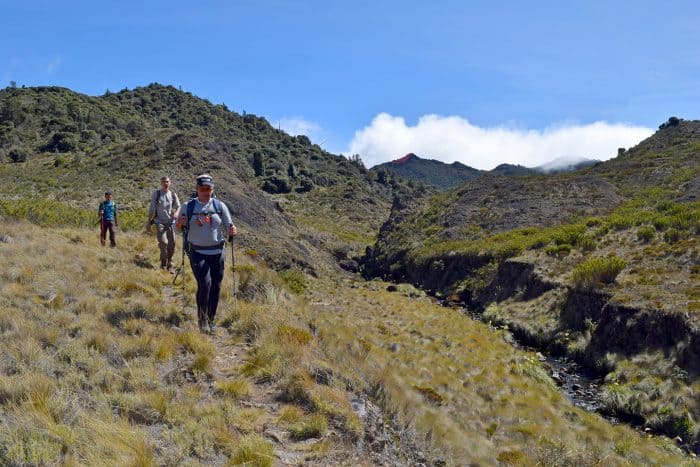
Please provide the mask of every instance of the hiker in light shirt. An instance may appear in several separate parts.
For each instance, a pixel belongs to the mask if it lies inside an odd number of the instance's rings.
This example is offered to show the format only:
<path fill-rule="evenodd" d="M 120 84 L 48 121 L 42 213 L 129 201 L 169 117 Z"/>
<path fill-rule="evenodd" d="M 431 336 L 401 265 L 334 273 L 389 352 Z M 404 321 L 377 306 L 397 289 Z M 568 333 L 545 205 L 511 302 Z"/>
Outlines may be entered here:
<path fill-rule="evenodd" d="M 197 179 L 197 197 L 193 198 L 182 206 L 176 226 L 178 231 L 186 230 L 188 253 L 192 270 L 197 281 L 197 291 L 196 296 L 199 328 L 203 332 L 214 333 L 214 319 L 218 305 L 220 292 L 224 271 L 226 239 L 230 239 L 237 234 L 237 229 L 233 222 L 227 205 L 213 196 L 214 184 L 211 175 L 200 175 Z"/>
<path fill-rule="evenodd" d="M 172 260 L 175 249 L 175 244 L 174 227 L 180 206 L 180 202 L 176 193 L 170 189 L 170 181 L 169 177 L 165 176 L 160 179 L 161 188 L 152 193 L 150 203 L 148 214 L 148 221 L 146 230 L 150 234 L 152 231 L 152 225 L 156 224 L 156 236 L 160 251 L 160 268 L 173 272 L 173 267 Z"/>

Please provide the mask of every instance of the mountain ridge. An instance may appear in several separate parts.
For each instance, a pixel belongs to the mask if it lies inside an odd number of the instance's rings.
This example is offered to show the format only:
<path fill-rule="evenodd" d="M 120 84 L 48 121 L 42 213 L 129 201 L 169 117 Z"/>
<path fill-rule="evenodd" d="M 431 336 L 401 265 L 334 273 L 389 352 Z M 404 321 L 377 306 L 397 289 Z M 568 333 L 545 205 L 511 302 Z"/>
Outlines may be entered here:
<path fill-rule="evenodd" d="M 377 172 L 390 171 L 406 179 L 427 184 L 442 190 L 453 188 L 461 184 L 475 179 L 485 174 L 493 173 L 508 176 L 517 176 L 571 172 L 594 165 L 600 161 L 592 159 L 580 158 L 575 160 L 571 158 L 559 158 L 542 165 L 530 168 L 524 166 L 505 163 L 501 164 L 490 170 L 481 170 L 470 167 L 458 161 L 449 164 L 433 159 L 424 159 L 413 153 L 409 153 L 404 156 L 395 160 L 373 166 L 371 170 Z"/>

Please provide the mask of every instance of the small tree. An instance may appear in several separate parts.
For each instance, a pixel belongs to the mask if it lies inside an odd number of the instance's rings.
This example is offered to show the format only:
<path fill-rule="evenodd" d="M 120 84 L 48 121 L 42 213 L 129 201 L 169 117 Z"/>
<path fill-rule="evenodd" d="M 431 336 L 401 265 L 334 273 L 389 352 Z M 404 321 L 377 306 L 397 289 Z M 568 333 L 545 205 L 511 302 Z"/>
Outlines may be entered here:
<path fill-rule="evenodd" d="M 253 164 L 252 162 L 254 172 L 256 177 L 262 176 L 264 173 L 264 166 L 262 153 L 259 151 L 255 151 L 253 155 Z"/>
<path fill-rule="evenodd" d="M 280 175 L 272 175 L 274 176 L 267 177 L 264 182 L 262 188 L 265 191 L 272 194 L 284 193 L 288 193 L 291 191 L 291 187 L 287 178 Z"/>
<path fill-rule="evenodd" d="M 366 167 L 365 166 L 359 154 L 354 154 L 349 157 L 349 161 L 354 165 L 355 165 L 360 168 L 364 169 Z"/>
<path fill-rule="evenodd" d="M 659 129 L 663 129 L 678 126 L 680 123 L 681 119 L 677 118 L 679 117 L 671 116 L 667 121 L 667 122 L 662 123 L 659 127 Z"/>

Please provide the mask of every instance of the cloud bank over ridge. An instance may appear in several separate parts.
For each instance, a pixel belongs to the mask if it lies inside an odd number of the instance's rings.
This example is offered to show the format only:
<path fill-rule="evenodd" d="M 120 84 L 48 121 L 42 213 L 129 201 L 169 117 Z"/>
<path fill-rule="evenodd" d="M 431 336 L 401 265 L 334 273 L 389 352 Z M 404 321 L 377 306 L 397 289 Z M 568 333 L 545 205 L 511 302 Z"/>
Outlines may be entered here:
<path fill-rule="evenodd" d="M 392 160 L 411 152 L 423 157 L 450 163 L 457 161 L 478 169 L 489 170 L 503 163 L 518 164 L 530 167 L 539 166 L 555 159 L 574 160 L 584 158 L 606 160 L 616 156 L 618 147 L 632 147 L 655 131 L 650 128 L 601 121 L 583 125 L 571 124 L 553 126 L 540 130 L 526 130 L 504 126 L 483 128 L 471 124 L 467 119 L 457 116 L 424 115 L 413 126 L 407 125 L 404 118 L 380 112 L 373 120 L 369 126 L 357 131 L 345 155 L 359 154 L 367 167 Z"/>

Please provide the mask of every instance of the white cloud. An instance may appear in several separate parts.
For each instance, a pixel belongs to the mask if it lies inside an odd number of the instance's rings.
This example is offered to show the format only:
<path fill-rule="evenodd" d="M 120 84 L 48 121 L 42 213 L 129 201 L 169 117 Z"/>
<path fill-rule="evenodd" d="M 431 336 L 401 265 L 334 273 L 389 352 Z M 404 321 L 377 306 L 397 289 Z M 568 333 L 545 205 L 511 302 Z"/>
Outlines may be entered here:
<path fill-rule="evenodd" d="M 305 135 L 313 139 L 313 136 L 317 136 L 321 131 L 321 126 L 313 122 L 307 120 L 302 117 L 294 117 L 290 118 L 282 118 L 279 122 L 279 127 L 284 131 L 293 136 L 300 135 Z"/>
<path fill-rule="evenodd" d="M 357 131 L 345 155 L 359 154 L 368 167 L 395 159 L 412 152 L 423 158 L 435 159 L 448 163 L 457 161 L 475 168 L 489 170 L 502 163 L 518 164 L 530 167 L 541 165 L 558 158 L 570 160 L 584 158 L 606 160 L 616 156 L 618 147 L 631 147 L 652 134 L 653 130 L 645 127 L 608 123 L 602 121 L 584 125 L 567 124 L 549 127 L 542 130 L 526 130 L 504 126 L 487 128 L 481 128 L 458 116 L 441 116 L 432 114 L 421 117 L 415 126 L 408 126 L 403 117 L 396 117 L 386 113 L 376 115 L 369 126 Z"/>

